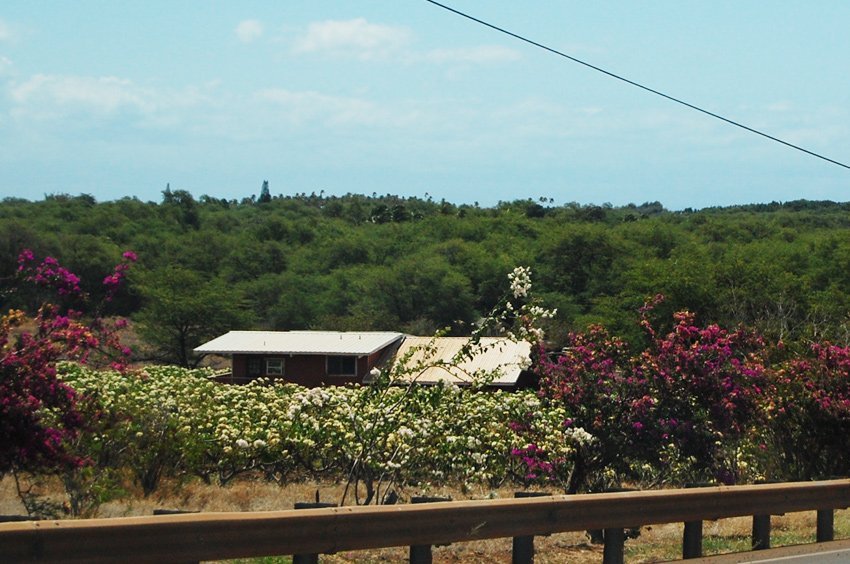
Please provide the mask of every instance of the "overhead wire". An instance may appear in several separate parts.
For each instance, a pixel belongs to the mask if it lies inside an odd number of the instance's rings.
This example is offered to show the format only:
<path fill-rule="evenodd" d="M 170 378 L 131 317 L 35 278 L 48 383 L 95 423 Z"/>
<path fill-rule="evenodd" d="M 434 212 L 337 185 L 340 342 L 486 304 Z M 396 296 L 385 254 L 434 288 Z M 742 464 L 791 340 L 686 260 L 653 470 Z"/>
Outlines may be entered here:
<path fill-rule="evenodd" d="M 830 158 L 741 123 L 647 86 L 592 64 L 519 34 L 493 24 L 434 0 L 425 0 L 426 2 L 491 29 L 584 66 L 618 80 L 686 107 L 722 121 L 726 123 L 828 162 L 850 170 L 850 165 Z"/>

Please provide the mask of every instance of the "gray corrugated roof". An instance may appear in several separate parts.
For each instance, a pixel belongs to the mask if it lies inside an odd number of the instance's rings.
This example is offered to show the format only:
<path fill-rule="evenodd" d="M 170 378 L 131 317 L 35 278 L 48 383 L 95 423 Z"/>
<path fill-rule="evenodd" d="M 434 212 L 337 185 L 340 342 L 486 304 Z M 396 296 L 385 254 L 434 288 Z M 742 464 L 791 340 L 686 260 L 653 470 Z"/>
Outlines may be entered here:
<path fill-rule="evenodd" d="M 194 349 L 198 353 L 216 353 L 220 354 L 249 353 L 307 354 L 368 355 L 376 352 L 402 338 L 404 334 L 393 332 L 347 332 L 325 331 L 231 331 Z"/>
<path fill-rule="evenodd" d="M 527 342 L 516 342 L 505 338 L 491 337 L 482 337 L 480 341 L 480 347 L 472 349 L 472 358 L 459 363 L 455 366 L 430 366 L 417 375 L 412 374 L 408 378 L 424 384 L 433 384 L 439 381 L 445 381 L 461 385 L 470 383 L 470 374 L 480 371 L 492 372 L 497 370 L 497 375 L 491 384 L 495 386 L 512 386 L 516 384 L 523 370 L 530 362 L 531 345 Z M 413 366 L 422 361 L 426 366 L 431 364 L 450 363 L 469 339 L 465 337 L 415 337 L 407 336 L 399 347 L 395 356 L 396 362 L 413 352 L 407 362 L 407 366 Z"/>

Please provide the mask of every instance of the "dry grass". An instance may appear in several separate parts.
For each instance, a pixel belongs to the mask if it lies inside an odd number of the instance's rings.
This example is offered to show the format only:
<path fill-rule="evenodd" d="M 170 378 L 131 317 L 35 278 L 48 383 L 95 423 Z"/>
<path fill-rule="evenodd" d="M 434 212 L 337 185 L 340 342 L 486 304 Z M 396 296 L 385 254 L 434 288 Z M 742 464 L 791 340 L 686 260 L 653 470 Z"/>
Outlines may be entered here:
<path fill-rule="evenodd" d="M 226 511 L 262 511 L 291 509 L 295 502 L 314 501 L 317 490 L 322 501 L 335 502 L 341 498 L 342 486 L 335 484 L 289 484 L 285 487 L 245 478 L 225 487 L 208 486 L 196 481 L 188 483 L 167 482 L 152 496 L 145 498 L 130 486 L 126 498 L 102 505 L 97 517 L 116 517 L 152 514 L 154 509 L 161 508 L 211 512 Z M 659 562 L 681 558 L 682 523 L 642 527 L 639 537 L 626 542 L 626 561 L 642 563 Z M 602 546 L 590 544 L 584 532 L 575 532 L 535 538 L 536 563 L 599 563 L 602 558 Z M 511 562 L 511 539 L 492 539 L 433 548 L 434 561 L 440 563 L 467 562 L 472 563 Z M 706 555 L 749 550 L 752 521 L 748 518 L 736 518 L 704 523 L 704 551 Z M 782 546 L 815 541 L 816 518 L 814 511 L 772 517 L 772 546 Z M 402 562 L 408 559 L 408 547 L 397 547 L 384 549 L 341 553 L 322 557 L 322 562 L 339 564 L 353 562 Z M 457 499 L 512 498 L 513 490 L 461 492 L 449 489 L 434 489 L 411 493 L 450 497 Z M 24 514 L 24 509 L 17 498 L 13 480 L 8 477 L 0 481 L 0 514 Z M 836 511 L 835 526 L 836 538 L 850 538 L 850 510 Z M 46 490 L 56 499 L 60 499 L 59 483 L 45 483 Z M 288 563 L 288 558 L 270 558 L 244 561 L 254 563 Z"/>

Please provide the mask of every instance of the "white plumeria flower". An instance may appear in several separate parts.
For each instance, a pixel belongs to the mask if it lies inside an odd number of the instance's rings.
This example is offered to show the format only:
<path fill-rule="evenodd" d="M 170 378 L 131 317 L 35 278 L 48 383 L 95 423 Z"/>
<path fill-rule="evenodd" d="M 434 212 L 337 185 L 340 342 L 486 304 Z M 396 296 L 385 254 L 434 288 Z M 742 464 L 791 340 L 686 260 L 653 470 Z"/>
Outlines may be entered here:
<path fill-rule="evenodd" d="M 531 287 L 531 269 L 528 267 L 517 266 L 508 276 L 510 283 L 510 288 L 515 298 L 519 298 L 527 296 L 527 294 Z"/>
<path fill-rule="evenodd" d="M 567 429 L 564 433 L 567 437 L 576 443 L 580 445 L 584 445 L 589 444 L 594 441 L 594 437 L 583 428 L 579 427 Z"/>

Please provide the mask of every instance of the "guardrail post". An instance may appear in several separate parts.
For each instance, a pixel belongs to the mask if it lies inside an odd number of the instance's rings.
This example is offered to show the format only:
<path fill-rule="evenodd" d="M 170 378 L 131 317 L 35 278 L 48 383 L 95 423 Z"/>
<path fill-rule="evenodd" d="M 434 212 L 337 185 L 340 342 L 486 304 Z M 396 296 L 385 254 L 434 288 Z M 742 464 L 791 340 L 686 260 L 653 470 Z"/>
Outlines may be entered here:
<path fill-rule="evenodd" d="M 822 510 L 817 510 L 817 525 L 816 542 L 828 542 L 834 540 L 834 509 L 824 509 Z"/>
<path fill-rule="evenodd" d="M 296 554 L 292 556 L 292 564 L 318 564 L 319 560 L 319 554 Z M 318 502 L 296 502 L 293 508 L 297 510 L 302 509 L 327 508 L 338 506 L 334 503 Z"/>
<path fill-rule="evenodd" d="M 625 530 L 622 528 L 610 528 L 603 531 L 604 544 L 603 551 L 603 564 L 624 564 L 624 558 Z"/>
<path fill-rule="evenodd" d="M 698 521 L 684 522 L 683 545 L 682 554 L 683 559 L 701 558 L 702 554 L 703 528 L 703 521 Z"/>
<path fill-rule="evenodd" d="M 624 547 L 626 536 L 625 528 L 609 528 L 602 531 L 603 543 L 603 564 L 624 564 Z M 633 488 L 606 488 L 602 493 L 611 493 L 635 491 Z"/>
<path fill-rule="evenodd" d="M 753 515 L 752 536 L 752 550 L 762 550 L 770 548 L 771 522 L 771 515 Z"/>
<path fill-rule="evenodd" d="M 433 560 L 432 553 L 432 545 L 411 545 L 409 551 L 409 562 L 412 564 L 431 564 Z M 419 496 L 415 496 L 411 498 L 411 503 L 427 503 L 451 501 L 451 498 L 441 497 Z"/>
<path fill-rule="evenodd" d="M 512 564 L 532 564 L 534 560 L 534 535 L 513 537 L 512 542 Z M 550 495 L 544 492 L 515 492 L 514 497 L 519 498 L 542 497 Z"/>
<path fill-rule="evenodd" d="M 698 558 L 702 556 L 703 528 L 703 520 L 685 522 L 684 526 L 682 550 L 682 559 L 688 559 Z M 716 484 L 710 483 L 687 483 L 684 488 L 693 488 L 714 486 Z"/>

